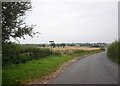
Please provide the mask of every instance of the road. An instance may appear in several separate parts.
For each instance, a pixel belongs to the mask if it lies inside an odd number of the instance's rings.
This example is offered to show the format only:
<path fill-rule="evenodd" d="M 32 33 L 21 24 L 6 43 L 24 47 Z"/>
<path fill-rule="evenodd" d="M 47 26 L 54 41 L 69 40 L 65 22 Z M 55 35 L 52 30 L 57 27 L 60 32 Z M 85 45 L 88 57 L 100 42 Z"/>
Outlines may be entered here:
<path fill-rule="evenodd" d="M 65 70 L 55 78 L 49 81 L 48 84 L 117 84 L 118 82 L 118 66 L 117 64 L 112 62 L 108 57 L 107 59 L 106 52 L 107 51 L 103 52 L 89 56 L 78 61 L 74 63 Z"/>

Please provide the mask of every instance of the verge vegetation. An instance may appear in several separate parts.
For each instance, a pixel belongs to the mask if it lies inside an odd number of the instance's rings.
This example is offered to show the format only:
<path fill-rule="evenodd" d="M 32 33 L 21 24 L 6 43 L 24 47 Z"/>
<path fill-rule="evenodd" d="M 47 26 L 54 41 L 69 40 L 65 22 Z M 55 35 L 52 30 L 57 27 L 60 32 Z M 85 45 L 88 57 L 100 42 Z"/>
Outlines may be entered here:
<path fill-rule="evenodd" d="M 4 44 L 3 47 L 3 76 L 3 85 L 10 84 L 19 84 L 24 83 L 30 80 L 36 79 L 50 74 L 54 71 L 60 67 L 60 65 L 71 59 L 75 58 L 79 56 L 92 54 L 97 53 L 101 51 L 100 49 L 94 50 L 81 50 L 75 49 L 71 51 L 71 49 L 69 50 L 62 51 L 64 50 L 58 51 L 47 49 L 49 48 L 39 48 L 23 47 L 20 45 L 12 43 L 9 44 Z"/>
<path fill-rule="evenodd" d="M 51 49 L 43 48 L 45 49 L 41 48 L 29 47 L 21 46 L 20 44 L 10 43 L 12 42 L 6 43 L 8 42 L 4 43 L 3 44 L 3 53 L 2 51 L 3 55 L 3 59 L 2 57 L 3 65 L 4 66 L 5 65 L 14 64 L 27 63 L 25 62 L 37 59 L 46 58 L 44 57 L 48 56 L 52 55 L 52 51 L 49 50 Z"/>
<path fill-rule="evenodd" d="M 110 59 L 119 64 L 120 64 L 120 53 L 119 55 L 120 51 L 120 41 L 116 41 L 114 42 L 108 47 L 107 54 Z"/>

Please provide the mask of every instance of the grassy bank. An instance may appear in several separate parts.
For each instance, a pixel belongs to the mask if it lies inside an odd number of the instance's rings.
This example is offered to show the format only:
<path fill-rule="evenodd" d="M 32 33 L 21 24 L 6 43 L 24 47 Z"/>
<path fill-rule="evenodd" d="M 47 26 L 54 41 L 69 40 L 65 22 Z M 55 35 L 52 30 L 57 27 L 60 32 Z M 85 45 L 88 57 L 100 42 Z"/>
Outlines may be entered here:
<path fill-rule="evenodd" d="M 91 54 L 93 54 L 101 51 L 98 50 L 96 51 L 91 51 L 77 52 L 73 54 L 67 55 L 64 54 L 60 55 L 56 55 L 48 56 L 47 58 L 37 59 L 39 60 L 34 60 L 27 62 L 23 64 L 19 64 L 15 65 L 17 64 L 8 65 L 4 67 L 3 68 L 3 84 L 18 84 L 23 83 L 28 80 L 35 79 L 42 76 L 48 75 L 54 71 L 56 69 L 62 64 L 67 61 L 76 57 L 79 56 Z"/>
<path fill-rule="evenodd" d="M 119 64 L 120 64 L 120 53 L 119 55 L 120 51 L 120 41 L 116 41 L 114 42 L 108 47 L 107 54 L 110 59 Z"/>

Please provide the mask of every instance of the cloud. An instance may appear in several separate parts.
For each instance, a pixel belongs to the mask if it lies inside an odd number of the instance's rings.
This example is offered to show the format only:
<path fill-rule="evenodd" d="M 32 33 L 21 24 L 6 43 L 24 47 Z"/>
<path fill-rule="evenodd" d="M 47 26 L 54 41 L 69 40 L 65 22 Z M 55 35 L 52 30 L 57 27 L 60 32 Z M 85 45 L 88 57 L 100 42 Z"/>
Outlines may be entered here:
<path fill-rule="evenodd" d="M 32 39 L 33 38 L 26 37 L 26 41 L 24 40 L 20 40 L 22 44 L 23 43 L 37 43 L 48 42 L 49 40 L 53 40 L 57 42 L 112 42 L 117 37 L 118 23 L 117 25 L 118 14 L 117 1 L 115 0 L 106 0 L 98 2 L 91 0 L 92 2 L 87 1 L 89 0 L 85 0 L 85 2 L 83 2 L 80 0 L 38 0 L 34 1 L 36 0 L 32 1 L 33 9 L 27 16 L 26 22 L 29 24 L 35 24 L 38 26 L 34 29 L 42 33 L 40 37 Z"/>

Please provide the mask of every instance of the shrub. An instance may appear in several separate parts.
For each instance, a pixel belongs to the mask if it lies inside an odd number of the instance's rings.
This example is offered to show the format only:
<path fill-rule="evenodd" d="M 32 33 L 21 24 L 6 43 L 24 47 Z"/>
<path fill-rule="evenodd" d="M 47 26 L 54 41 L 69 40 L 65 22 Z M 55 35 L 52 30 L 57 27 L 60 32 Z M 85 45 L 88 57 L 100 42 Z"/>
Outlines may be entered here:
<path fill-rule="evenodd" d="M 108 47 L 107 54 L 109 58 L 118 63 L 120 63 L 120 58 L 119 60 L 120 56 L 120 53 L 119 55 L 120 51 L 120 41 L 116 41 L 114 42 Z"/>
<path fill-rule="evenodd" d="M 105 47 L 103 45 L 102 47 L 101 45 L 100 50 L 105 51 Z"/>
<path fill-rule="evenodd" d="M 47 56 L 52 55 L 52 51 L 50 51 L 50 49 L 45 48 L 45 49 L 30 47 L 24 47 L 19 44 L 11 43 L 12 42 L 8 43 L 3 43 L 3 50 L 2 48 L 3 53 L 2 62 L 3 60 L 3 65 L 9 64 L 13 64 L 26 63 L 26 62 L 31 60 L 45 58 Z"/>

